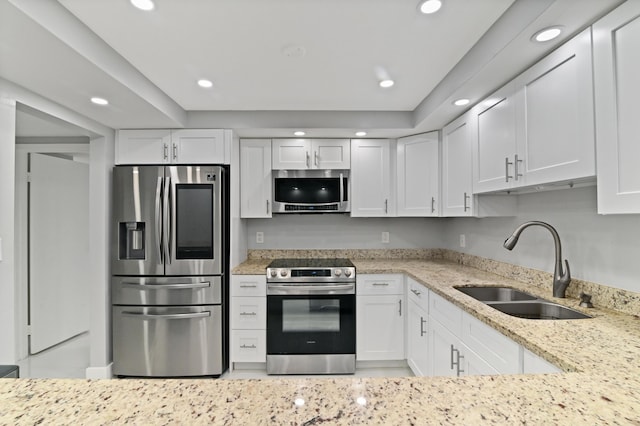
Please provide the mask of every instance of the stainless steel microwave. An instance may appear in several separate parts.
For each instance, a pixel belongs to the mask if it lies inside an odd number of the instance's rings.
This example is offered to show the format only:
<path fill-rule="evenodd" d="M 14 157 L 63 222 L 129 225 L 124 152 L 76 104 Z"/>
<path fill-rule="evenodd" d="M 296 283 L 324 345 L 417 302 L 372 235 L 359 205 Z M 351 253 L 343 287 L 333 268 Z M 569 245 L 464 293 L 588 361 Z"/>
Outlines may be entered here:
<path fill-rule="evenodd" d="M 350 212 L 349 185 L 349 170 L 273 170 L 273 213 L 341 213 Z"/>

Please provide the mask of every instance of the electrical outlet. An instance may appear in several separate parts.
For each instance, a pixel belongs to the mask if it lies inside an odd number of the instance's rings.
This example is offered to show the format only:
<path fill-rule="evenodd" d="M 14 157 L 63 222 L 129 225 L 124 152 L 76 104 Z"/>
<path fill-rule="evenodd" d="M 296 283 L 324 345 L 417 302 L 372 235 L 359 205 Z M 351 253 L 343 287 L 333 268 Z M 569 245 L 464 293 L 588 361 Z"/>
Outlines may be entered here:
<path fill-rule="evenodd" d="M 263 244 L 264 242 L 264 233 L 262 232 L 256 232 L 256 243 L 259 244 Z"/>
<path fill-rule="evenodd" d="M 466 246 L 466 238 L 465 234 L 460 234 L 459 237 L 459 244 L 461 248 L 467 247 Z"/>
<path fill-rule="evenodd" d="M 389 232 L 385 231 L 383 231 L 381 237 L 381 242 L 384 243 L 389 243 Z"/>

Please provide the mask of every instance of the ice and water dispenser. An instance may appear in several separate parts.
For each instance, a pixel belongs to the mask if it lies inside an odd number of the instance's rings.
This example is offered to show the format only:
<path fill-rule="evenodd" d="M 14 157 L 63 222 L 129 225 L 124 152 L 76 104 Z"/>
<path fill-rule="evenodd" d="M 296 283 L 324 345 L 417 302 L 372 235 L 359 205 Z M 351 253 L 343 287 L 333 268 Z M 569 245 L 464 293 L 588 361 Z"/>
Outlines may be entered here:
<path fill-rule="evenodd" d="M 119 260 L 145 260 L 145 222 L 119 222 Z"/>

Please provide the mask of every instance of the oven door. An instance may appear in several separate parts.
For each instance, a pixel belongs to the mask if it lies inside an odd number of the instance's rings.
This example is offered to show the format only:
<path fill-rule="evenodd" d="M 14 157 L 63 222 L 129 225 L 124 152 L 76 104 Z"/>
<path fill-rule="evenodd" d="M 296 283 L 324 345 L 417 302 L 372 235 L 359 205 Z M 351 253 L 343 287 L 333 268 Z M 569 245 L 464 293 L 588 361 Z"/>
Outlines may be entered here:
<path fill-rule="evenodd" d="M 355 294 L 343 295 L 330 294 L 332 295 L 267 295 L 267 355 L 326 354 L 355 354 L 356 331 L 355 304 Z"/>

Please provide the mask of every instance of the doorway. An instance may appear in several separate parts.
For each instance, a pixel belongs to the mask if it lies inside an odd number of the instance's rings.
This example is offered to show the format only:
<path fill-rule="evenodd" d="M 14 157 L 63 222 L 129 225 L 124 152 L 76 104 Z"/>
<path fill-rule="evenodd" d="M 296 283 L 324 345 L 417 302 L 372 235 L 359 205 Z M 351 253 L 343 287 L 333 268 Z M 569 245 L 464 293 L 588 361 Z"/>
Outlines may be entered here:
<path fill-rule="evenodd" d="M 16 309 L 20 320 L 19 354 L 22 377 L 82 377 L 89 364 L 89 185 L 89 137 L 84 130 L 48 115 L 19 104 L 16 116 L 16 238 L 18 245 L 16 253 L 16 278 L 19 290 Z"/>

